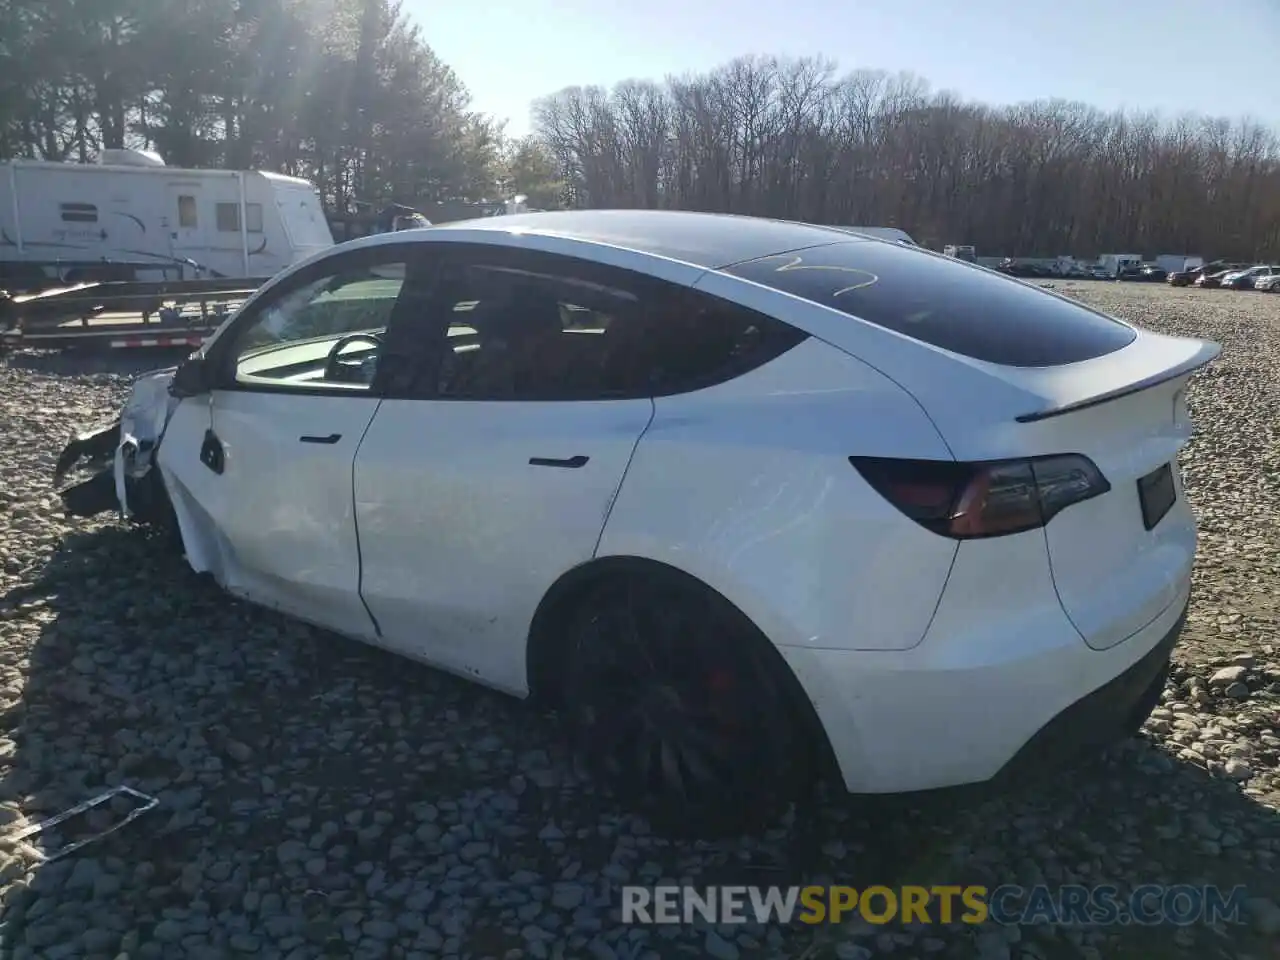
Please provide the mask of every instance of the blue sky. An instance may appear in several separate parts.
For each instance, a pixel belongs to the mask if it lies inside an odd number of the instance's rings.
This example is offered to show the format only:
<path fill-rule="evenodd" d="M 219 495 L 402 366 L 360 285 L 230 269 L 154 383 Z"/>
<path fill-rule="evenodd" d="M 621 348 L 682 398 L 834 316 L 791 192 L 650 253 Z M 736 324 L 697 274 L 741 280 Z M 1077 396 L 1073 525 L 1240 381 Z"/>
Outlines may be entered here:
<path fill-rule="evenodd" d="M 793 0 L 755 5 L 746 0 L 405 0 L 405 9 L 422 27 L 425 38 L 470 88 L 474 108 L 509 121 L 508 132 L 518 135 L 530 131 L 529 101 L 569 85 L 611 85 L 627 78 L 661 79 L 670 73 L 701 72 L 743 54 L 827 55 L 843 67 L 914 71 L 938 89 L 950 89 L 969 99 L 1002 104 L 1058 96 L 1107 108 L 1128 107 L 1252 117 L 1280 128 L 1280 0 L 1152 0 Z"/>

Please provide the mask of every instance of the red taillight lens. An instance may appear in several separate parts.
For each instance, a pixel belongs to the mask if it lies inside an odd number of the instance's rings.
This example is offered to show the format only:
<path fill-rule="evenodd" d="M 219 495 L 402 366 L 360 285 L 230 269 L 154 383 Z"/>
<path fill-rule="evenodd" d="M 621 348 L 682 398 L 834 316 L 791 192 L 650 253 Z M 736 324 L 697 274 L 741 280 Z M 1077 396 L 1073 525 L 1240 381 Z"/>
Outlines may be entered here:
<path fill-rule="evenodd" d="M 933 532 L 959 540 L 1014 534 L 1043 526 L 1065 508 L 1109 491 L 1111 486 L 1088 457 L 1072 454 L 1019 460 L 991 461 L 971 463 L 860 457 L 849 457 L 851 463 L 875 490 L 907 516 Z"/>

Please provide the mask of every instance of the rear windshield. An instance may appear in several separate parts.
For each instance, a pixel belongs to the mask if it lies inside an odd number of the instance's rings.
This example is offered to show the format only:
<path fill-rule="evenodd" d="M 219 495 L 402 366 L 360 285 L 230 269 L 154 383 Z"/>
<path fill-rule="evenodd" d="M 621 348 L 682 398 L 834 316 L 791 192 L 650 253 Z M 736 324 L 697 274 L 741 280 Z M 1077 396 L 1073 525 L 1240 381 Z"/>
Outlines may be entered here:
<path fill-rule="evenodd" d="M 990 271 L 900 245 L 873 241 L 855 241 L 828 245 L 749 261 L 724 268 L 725 272 L 832 308 L 923 342 L 982 361 L 1018 367 L 1047 367 L 1093 359 L 1122 349 L 1137 337 L 1131 328 L 1083 306 Z"/>

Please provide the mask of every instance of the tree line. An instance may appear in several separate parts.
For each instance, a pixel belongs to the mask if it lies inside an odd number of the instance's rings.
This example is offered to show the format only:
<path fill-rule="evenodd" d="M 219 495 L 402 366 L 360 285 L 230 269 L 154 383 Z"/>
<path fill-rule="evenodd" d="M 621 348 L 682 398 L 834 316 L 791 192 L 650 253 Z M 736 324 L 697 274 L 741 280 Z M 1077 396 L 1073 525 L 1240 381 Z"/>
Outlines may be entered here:
<path fill-rule="evenodd" d="M 500 188 L 504 169 L 528 145 L 504 143 L 500 125 L 472 111 L 465 86 L 391 0 L 0 0 L 0 157 L 90 161 L 103 148 L 140 147 L 158 150 L 170 166 L 272 169 L 313 180 L 330 209 L 347 212 L 392 201 L 416 203 L 490 197 Z"/>
<path fill-rule="evenodd" d="M 748 214 L 834 224 L 898 226 L 929 247 L 966 242 L 989 254 L 1093 256 L 1100 252 L 1183 253 L 1243 259 L 1280 259 L 1280 144 L 1274 131 L 1254 122 L 1187 116 L 1167 119 L 1151 113 L 1107 112 L 1079 103 L 1052 100 L 1001 108 L 963 101 L 913 75 L 859 69 L 841 76 L 827 60 L 752 56 L 700 75 L 623 83 L 613 88 L 571 87 L 535 103 L 536 132 L 553 157 L 570 205 L 669 208 Z"/>
<path fill-rule="evenodd" d="M 999 108 L 963 101 L 911 75 L 860 70 L 840 76 L 827 60 L 746 56 L 705 74 L 563 90 L 534 103 L 534 134 L 511 141 L 496 121 L 473 110 L 464 84 L 392 0 L 0 0 L 0 156 L 90 161 L 104 148 L 137 146 L 155 149 L 173 166 L 272 169 L 313 180 L 331 212 L 354 212 L 394 201 L 417 206 L 527 194 L 533 206 L 655 207 L 743 213 L 838 224 L 900 226 L 928 246 L 972 242 L 982 252 L 1029 255 L 1182 252 L 1237 258 L 1280 258 L 1280 145 L 1274 131 L 1252 122 L 1105 112 L 1078 103 L 1044 102 Z"/>

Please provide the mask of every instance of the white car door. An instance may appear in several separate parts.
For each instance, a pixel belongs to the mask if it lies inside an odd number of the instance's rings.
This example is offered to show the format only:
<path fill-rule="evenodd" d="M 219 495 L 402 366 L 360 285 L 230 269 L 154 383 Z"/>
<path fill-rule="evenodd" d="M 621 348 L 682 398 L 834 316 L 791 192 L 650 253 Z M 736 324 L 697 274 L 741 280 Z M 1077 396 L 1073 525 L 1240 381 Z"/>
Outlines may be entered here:
<path fill-rule="evenodd" d="M 180 520 L 189 559 L 197 570 L 209 570 L 231 592 L 354 637 L 376 641 L 376 627 L 359 598 L 359 554 L 352 498 L 352 470 L 355 451 L 380 402 L 371 389 L 381 337 L 397 304 L 405 301 L 407 252 L 398 245 L 333 255 L 296 274 L 252 304 L 210 347 L 206 365 L 215 388 L 179 404 L 157 457 Z"/>
<path fill-rule="evenodd" d="M 526 691 L 525 642 L 538 602 L 562 574 L 591 559 L 633 452 L 654 413 L 646 384 L 631 383 L 623 342 L 642 305 L 622 273 L 550 255 L 493 250 L 449 257 L 433 307 L 438 348 L 427 375 L 410 392 L 385 398 L 359 450 L 355 470 L 355 506 L 361 541 L 363 599 L 381 628 L 384 643 L 443 668 L 518 694 Z"/>

